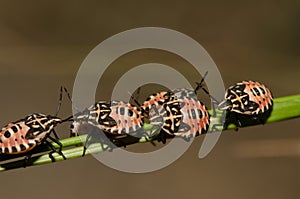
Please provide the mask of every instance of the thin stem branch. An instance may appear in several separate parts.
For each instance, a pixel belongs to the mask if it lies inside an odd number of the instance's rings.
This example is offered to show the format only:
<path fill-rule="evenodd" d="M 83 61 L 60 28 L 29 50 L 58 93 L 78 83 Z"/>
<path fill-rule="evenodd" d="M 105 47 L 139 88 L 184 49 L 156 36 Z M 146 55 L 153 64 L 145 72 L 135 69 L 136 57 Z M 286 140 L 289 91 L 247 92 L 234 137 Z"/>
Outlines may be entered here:
<path fill-rule="evenodd" d="M 274 107 L 271 115 L 266 122 L 267 123 L 280 122 L 278 121 L 288 120 L 293 118 L 300 117 L 300 95 L 293 95 L 274 99 Z M 77 146 L 84 143 L 87 135 L 83 135 L 79 136 L 60 140 L 64 148 L 63 153 L 67 159 L 78 158 L 82 156 L 83 146 Z M 28 166 L 32 166 L 45 164 L 52 163 L 52 159 L 50 158 L 48 153 L 45 154 L 47 152 L 51 149 L 49 147 L 45 147 L 38 151 L 39 153 L 44 152 L 43 154 L 37 154 L 31 158 Z M 24 165 L 24 159 L 19 158 L 23 156 L 10 156 L 14 158 L 1 158 L 1 160 L 13 160 L 7 163 L 2 163 L 0 166 L 0 172 L 18 168 L 22 168 Z M 108 147 L 104 145 L 99 143 L 94 143 L 89 146 L 86 155 L 93 153 L 98 153 L 103 151 L 103 148 Z M 144 138 L 133 140 L 126 142 L 126 145 L 137 143 L 142 143 L 147 142 L 151 140 Z M 53 153 L 52 155 L 55 162 L 64 161 L 63 157 L 57 153 Z M 146 123 L 143 128 L 148 132 L 152 129 L 152 126 Z M 213 120 L 211 125 L 218 122 L 219 115 Z M 235 125 L 232 124 L 228 126 L 228 129 L 236 129 Z M 55 148 L 59 148 L 58 144 L 52 143 Z"/>

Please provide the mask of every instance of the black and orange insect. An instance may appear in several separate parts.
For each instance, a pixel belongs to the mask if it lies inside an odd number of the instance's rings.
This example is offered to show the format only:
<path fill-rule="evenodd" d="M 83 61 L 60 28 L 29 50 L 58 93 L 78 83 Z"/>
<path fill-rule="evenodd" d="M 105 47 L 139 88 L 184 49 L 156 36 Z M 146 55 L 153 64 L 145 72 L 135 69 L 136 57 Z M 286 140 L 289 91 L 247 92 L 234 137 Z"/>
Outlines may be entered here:
<path fill-rule="evenodd" d="M 149 123 L 154 127 L 152 128 L 157 130 L 153 133 L 152 134 L 151 132 L 152 136 L 156 136 L 157 140 L 166 143 L 166 138 L 169 137 L 174 137 L 175 135 L 174 133 L 179 131 L 179 129 L 182 123 L 182 118 L 183 116 L 180 110 L 181 109 L 180 104 L 177 100 L 173 99 L 169 101 L 157 106 L 153 104 L 149 110 L 149 115 L 148 117 Z"/>
<path fill-rule="evenodd" d="M 78 135 L 83 128 L 80 126 L 84 125 L 86 127 L 89 125 L 93 125 L 89 128 L 97 127 L 99 131 L 103 131 L 106 136 L 112 141 L 115 142 L 115 136 L 120 135 L 134 135 L 142 133 L 143 121 L 143 117 L 139 108 L 129 104 L 122 101 L 113 101 L 109 103 L 101 101 L 78 113 L 74 117 L 74 121 L 71 127 L 71 135 Z M 89 134 L 85 145 L 85 149 L 89 141 L 91 134 Z M 106 138 L 103 137 L 99 140 L 108 143 Z"/>
<path fill-rule="evenodd" d="M 235 84 L 227 89 L 225 95 L 225 99 L 218 105 L 219 109 L 224 110 L 227 112 L 225 127 L 227 127 L 228 123 L 233 120 L 235 124 L 239 127 L 243 126 L 243 123 L 251 123 L 251 121 L 264 123 L 269 116 L 272 110 L 273 106 L 273 97 L 271 91 L 264 85 L 258 82 L 249 80 L 247 81 L 242 81 Z"/>
<path fill-rule="evenodd" d="M 100 101 L 81 112 L 77 113 L 74 117 L 73 127 L 74 126 L 78 125 L 77 122 L 86 122 L 92 125 L 96 126 L 100 129 L 108 133 L 113 134 L 131 134 L 140 130 L 143 126 L 143 118 L 140 110 L 136 107 L 122 101 L 113 101 L 109 103 L 102 101 Z M 77 134 L 76 129 L 73 128 L 73 134 Z"/>
<path fill-rule="evenodd" d="M 181 108 L 180 110 L 183 117 L 182 120 L 182 128 L 180 128 L 178 132 L 173 133 L 178 136 L 180 136 L 188 140 L 192 137 L 195 137 L 201 134 L 203 134 L 207 132 L 210 124 L 210 115 L 209 115 L 207 107 L 199 100 L 198 100 L 194 90 L 188 89 L 177 89 L 173 91 L 176 97 L 180 103 Z"/>
<path fill-rule="evenodd" d="M 56 150 L 48 140 L 52 141 L 56 143 L 60 146 L 58 153 L 62 155 L 65 158 L 61 151 L 62 149 L 62 145 L 59 141 L 59 139 L 54 129 L 57 125 L 62 123 L 71 119 L 71 116 L 63 120 L 56 116 L 46 115 L 39 113 L 33 113 L 20 120 L 10 123 L 1 129 L 0 134 L 0 154 L 19 154 L 26 153 L 26 159 L 30 158 L 32 150 L 38 146 L 44 143 L 49 144 L 53 151 L 50 154 L 50 155 L 54 152 L 56 152 Z M 59 104 L 56 115 L 59 111 L 62 98 L 62 90 L 60 96 Z M 52 133 L 54 137 L 51 136 Z"/>
<path fill-rule="evenodd" d="M 161 127 L 162 133 L 157 139 L 165 144 L 165 134 L 173 136 L 175 135 L 180 136 L 187 140 L 191 138 L 207 132 L 210 123 L 210 119 L 207 108 L 203 103 L 198 100 L 194 90 L 190 89 L 175 89 L 174 91 L 160 92 L 152 95 L 145 101 L 141 107 L 143 111 L 141 112 L 146 113 L 145 118 L 149 114 L 149 118 L 150 124 Z"/>

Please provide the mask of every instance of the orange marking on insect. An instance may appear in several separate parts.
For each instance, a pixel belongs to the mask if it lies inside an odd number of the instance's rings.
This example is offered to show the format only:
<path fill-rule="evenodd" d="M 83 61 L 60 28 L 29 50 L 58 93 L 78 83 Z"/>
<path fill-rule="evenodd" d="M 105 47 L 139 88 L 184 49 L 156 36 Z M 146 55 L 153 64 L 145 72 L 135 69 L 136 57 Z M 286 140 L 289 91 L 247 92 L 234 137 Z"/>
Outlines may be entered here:
<path fill-rule="evenodd" d="M 33 147 L 34 149 L 35 145 L 26 149 L 27 150 L 21 150 L 14 152 L 12 151 L 12 147 L 17 147 L 21 145 L 22 144 L 28 145 L 29 141 L 25 138 L 28 131 L 29 131 L 29 128 L 26 124 L 25 126 L 25 122 L 20 122 L 16 123 L 9 123 L 7 126 L 3 127 L 1 131 L 0 132 L 0 139 L 2 142 L 1 144 L 0 142 L 0 147 L 3 153 L 6 153 L 4 148 L 8 148 L 10 150 L 8 153 L 9 154 L 26 153 L 24 152 L 30 151 Z M 4 133 L 13 127 L 14 126 L 18 128 L 18 131 L 14 133 L 15 132 L 12 132 L 9 138 L 6 138 L 4 134 L 6 134 Z M 21 129 L 18 127 L 17 126 L 18 123 L 20 125 L 22 129 Z"/>
<path fill-rule="evenodd" d="M 245 84 L 245 92 L 249 94 L 249 97 L 250 101 L 253 101 L 259 105 L 259 109 L 256 111 L 257 113 L 261 110 L 263 112 L 268 109 L 270 105 L 271 107 L 273 98 L 271 93 L 269 89 L 264 85 L 257 82 L 251 81 L 244 81 L 241 83 Z M 253 93 L 255 88 L 257 89 L 259 88 L 264 90 L 266 94 L 260 93 L 260 95 L 254 95 Z"/>

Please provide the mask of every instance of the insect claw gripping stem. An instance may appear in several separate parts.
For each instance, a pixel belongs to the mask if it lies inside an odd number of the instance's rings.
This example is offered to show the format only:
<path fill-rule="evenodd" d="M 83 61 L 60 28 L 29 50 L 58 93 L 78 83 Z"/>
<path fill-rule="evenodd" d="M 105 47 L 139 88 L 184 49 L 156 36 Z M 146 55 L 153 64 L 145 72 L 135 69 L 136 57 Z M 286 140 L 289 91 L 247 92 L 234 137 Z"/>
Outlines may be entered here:
<path fill-rule="evenodd" d="M 86 153 L 87 149 L 91 143 L 90 143 L 92 136 L 91 134 L 87 134 L 87 136 L 84 145 L 83 143 L 83 148 L 82 157 L 84 157 Z"/>
<path fill-rule="evenodd" d="M 59 145 L 59 147 L 58 151 L 56 151 L 56 150 L 53 145 L 46 140 L 47 143 L 49 143 L 49 145 L 53 151 L 52 152 L 51 151 L 49 155 L 51 154 L 52 156 L 52 153 L 57 152 L 61 155 L 65 161 L 66 159 L 66 158 L 62 152 L 62 148 L 63 146 L 61 142 L 60 142 L 58 137 L 55 131 L 53 130 L 52 129 L 53 135 L 54 133 L 55 138 L 52 138 L 49 134 L 48 138 L 52 141 Z"/>
<path fill-rule="evenodd" d="M 149 139 L 148 135 L 145 135 L 144 138 L 146 141 L 151 143 L 153 145 L 151 146 L 156 146 L 155 142 L 150 138 Z M 146 133 L 145 132 L 145 134 L 146 134 Z"/>
<path fill-rule="evenodd" d="M 146 141 L 151 143 L 153 147 L 154 145 L 154 147 L 157 146 L 153 140 L 150 140 L 146 138 Z"/>
<path fill-rule="evenodd" d="M 101 138 L 99 138 L 103 141 L 99 141 L 100 145 L 101 145 L 102 151 L 112 151 L 114 147 L 114 145 L 108 142 L 108 138 L 104 137 L 101 137 L 106 135 L 100 135 Z M 86 138 L 86 140 L 83 146 L 83 150 L 82 157 L 85 156 L 87 150 L 92 143 L 92 139 L 96 137 L 92 134 L 88 134 Z M 102 133 L 104 133 L 103 131 Z M 106 145 L 108 146 L 105 146 Z"/>
<path fill-rule="evenodd" d="M 25 156 L 24 161 L 23 167 L 26 168 L 30 159 L 31 159 L 32 154 L 30 153 Z"/>
<path fill-rule="evenodd" d="M 89 145 L 89 141 L 91 137 L 91 136 L 89 133 L 86 138 L 86 141 L 83 146 L 83 150 L 82 157 L 85 156 L 86 152 L 87 149 Z"/>

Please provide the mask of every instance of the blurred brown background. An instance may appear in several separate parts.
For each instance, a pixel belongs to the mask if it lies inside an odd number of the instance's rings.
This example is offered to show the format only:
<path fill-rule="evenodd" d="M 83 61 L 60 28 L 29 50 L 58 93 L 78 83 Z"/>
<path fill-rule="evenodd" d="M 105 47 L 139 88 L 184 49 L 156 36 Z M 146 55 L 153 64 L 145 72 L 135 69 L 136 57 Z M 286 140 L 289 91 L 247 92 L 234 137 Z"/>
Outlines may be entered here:
<path fill-rule="evenodd" d="M 54 113 L 56 109 L 59 86 L 64 85 L 71 89 L 76 73 L 85 57 L 94 47 L 107 38 L 122 31 L 143 26 L 154 26 L 174 29 L 190 36 L 203 45 L 217 64 L 227 87 L 238 80 L 249 79 L 258 80 L 266 84 L 272 90 L 275 97 L 299 93 L 300 51 L 300 1 L 212 1 L 208 2 L 194 1 L 80 1 L 0 1 L 0 85 L 1 95 L 0 122 L 2 126 L 33 112 Z M 146 174 L 130 174 L 118 172 L 103 165 L 90 156 L 57 163 L 0 173 L 1 198 L 16 198 L 25 197 L 46 199 L 55 197 L 78 198 L 179 198 L 183 197 L 196 198 L 221 198 L 225 199 L 242 198 L 300 198 L 300 171 L 300 153 L 299 118 L 288 121 L 260 126 L 241 129 L 237 133 L 233 131 L 224 132 L 213 151 L 204 159 L 198 159 L 198 153 L 203 137 L 197 138 L 190 149 L 177 161 L 168 167 L 158 171 Z M 124 67 L 150 60 L 170 64 L 177 64 L 182 61 L 175 56 L 168 56 L 157 51 L 132 54 L 116 61 L 111 75 Z M 65 99 L 60 115 L 65 117 L 71 113 L 70 103 Z M 152 148 L 151 144 L 142 144 L 129 147 L 134 150 Z M 62 137 L 68 136 L 67 125 L 57 128 Z M 106 93 L 99 93 L 104 98 L 108 97 Z"/>

